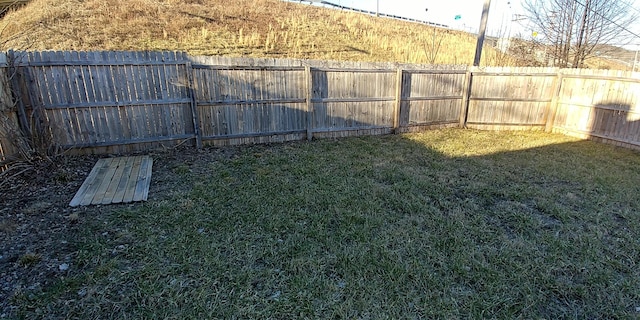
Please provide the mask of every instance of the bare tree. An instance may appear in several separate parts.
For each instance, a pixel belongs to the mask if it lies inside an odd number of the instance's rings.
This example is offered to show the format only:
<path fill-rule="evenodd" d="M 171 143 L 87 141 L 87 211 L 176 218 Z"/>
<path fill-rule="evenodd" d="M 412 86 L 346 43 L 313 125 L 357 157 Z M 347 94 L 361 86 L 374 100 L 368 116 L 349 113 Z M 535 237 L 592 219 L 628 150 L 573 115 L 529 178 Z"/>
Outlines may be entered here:
<path fill-rule="evenodd" d="M 628 43 L 635 36 L 625 29 L 639 18 L 636 10 L 632 10 L 633 0 L 523 0 L 523 5 L 530 22 L 538 33 L 544 36 L 545 40 L 552 48 L 551 56 L 554 66 L 578 68 L 583 67 L 586 59 L 594 56 L 596 45 L 613 43 L 620 44 Z"/>
<path fill-rule="evenodd" d="M 437 30 L 435 26 L 431 26 L 430 31 L 427 38 L 428 41 L 425 43 L 423 48 L 427 63 L 431 64 L 431 65 L 435 64 L 441 49 L 443 38 L 442 34 L 443 30 Z"/>
<path fill-rule="evenodd" d="M 33 168 L 32 162 L 43 157 L 36 154 L 33 138 L 19 126 L 17 118 L 17 105 L 19 97 L 13 94 L 11 85 L 12 81 L 16 75 L 16 68 L 12 68 L 14 61 L 8 60 L 5 65 L 0 65 L 0 151 L 0 181 L 0 186 L 7 181 L 6 177 L 13 171 L 19 170 L 18 174 L 34 169 Z M 9 23 L 4 23 L 0 25 L 0 48 L 5 48 L 6 44 L 14 37 L 5 37 L 4 33 Z M 23 1 L 15 1 L 0 6 L 0 17 L 2 17 L 11 9 L 12 5 L 20 5 Z M 21 160 L 20 164 L 7 167 L 7 164 L 16 162 Z M 28 34 L 29 30 L 25 30 L 19 34 Z M 7 150 L 11 150 L 11 154 L 6 154 Z"/>

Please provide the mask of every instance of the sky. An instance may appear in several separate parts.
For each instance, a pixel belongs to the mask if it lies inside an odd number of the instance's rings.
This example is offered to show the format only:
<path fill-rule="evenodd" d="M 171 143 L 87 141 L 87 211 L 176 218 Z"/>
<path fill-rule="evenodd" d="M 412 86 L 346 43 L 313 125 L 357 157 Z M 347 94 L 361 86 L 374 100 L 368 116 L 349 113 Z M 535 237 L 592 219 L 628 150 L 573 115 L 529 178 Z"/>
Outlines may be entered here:
<path fill-rule="evenodd" d="M 378 1 L 380 12 L 443 24 L 455 29 L 459 29 L 474 33 L 478 31 L 484 0 L 478 0 L 348 0 L 326 0 L 345 6 L 374 11 Z M 489 13 L 489 21 L 487 27 L 487 34 L 494 36 L 505 35 L 518 36 L 530 39 L 536 30 L 527 26 L 526 19 L 518 21 L 512 21 L 522 17 L 525 13 L 521 5 L 522 0 L 491 0 L 491 5 Z M 635 46 L 625 46 L 632 50 L 640 50 L 640 38 L 634 39 Z M 640 36 L 640 21 L 633 26 L 627 27 Z M 640 0 L 635 0 L 634 9 L 640 11 Z M 461 16 L 456 21 L 455 16 Z"/>

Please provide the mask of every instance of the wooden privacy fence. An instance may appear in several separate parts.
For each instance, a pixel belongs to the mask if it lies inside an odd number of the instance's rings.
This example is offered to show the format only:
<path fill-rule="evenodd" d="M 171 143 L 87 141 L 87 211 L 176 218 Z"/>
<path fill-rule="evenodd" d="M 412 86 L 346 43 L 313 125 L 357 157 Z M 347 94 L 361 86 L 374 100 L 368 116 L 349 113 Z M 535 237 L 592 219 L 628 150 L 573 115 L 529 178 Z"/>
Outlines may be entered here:
<path fill-rule="evenodd" d="M 560 76 L 562 84 L 557 97 L 557 107 L 553 127 L 555 131 L 583 138 L 588 138 L 603 142 L 636 149 L 640 149 L 640 73 L 636 73 L 631 76 L 627 72 L 615 71 L 602 72 L 595 70 L 564 70 Z"/>
<path fill-rule="evenodd" d="M 198 146 L 203 143 L 216 145 L 282 141 L 310 138 L 416 131 L 439 127 L 463 126 L 491 130 L 536 129 L 593 137 L 640 147 L 639 125 L 635 122 L 639 112 L 637 92 L 639 80 L 631 74 L 584 70 L 561 70 L 553 68 L 470 68 L 463 66 L 433 66 L 293 60 L 208 57 L 194 57 L 174 52 L 9 52 L 9 65 L 16 75 L 11 83 L 18 102 L 17 114 L 22 130 L 47 134 L 56 146 L 65 149 L 118 153 L 179 144 L 189 141 Z"/>
<path fill-rule="evenodd" d="M 9 60 L 17 71 L 13 83 L 18 102 L 20 125 L 28 131 L 34 131 L 50 135 L 56 145 L 62 148 L 110 147 L 124 145 L 141 144 L 192 138 L 196 136 L 193 123 L 193 101 L 190 97 L 188 80 L 192 73 L 185 54 L 169 52 L 31 52 L 27 53 L 9 52 Z"/>

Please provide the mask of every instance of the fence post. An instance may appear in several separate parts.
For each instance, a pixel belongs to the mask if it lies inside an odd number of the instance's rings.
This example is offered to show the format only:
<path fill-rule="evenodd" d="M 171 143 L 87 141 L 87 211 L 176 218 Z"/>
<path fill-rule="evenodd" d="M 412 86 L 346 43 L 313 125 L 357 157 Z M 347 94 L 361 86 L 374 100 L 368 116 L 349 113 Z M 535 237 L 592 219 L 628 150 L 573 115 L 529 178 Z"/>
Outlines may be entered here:
<path fill-rule="evenodd" d="M 11 92 L 12 90 L 14 100 L 16 103 L 20 129 L 25 136 L 30 137 L 31 135 L 31 128 L 30 128 L 26 113 L 26 108 L 24 104 L 23 97 L 22 93 L 20 89 L 20 85 L 17 76 L 17 70 L 15 58 L 15 53 L 13 50 L 9 50 L 7 54 L 7 58 L 8 69 L 9 73 L 8 76 L 11 81 L 10 86 Z"/>
<path fill-rule="evenodd" d="M 396 87 L 394 108 L 393 115 L 393 131 L 395 134 L 399 134 L 400 121 L 400 117 L 402 101 L 403 87 L 403 72 L 404 72 L 402 68 L 398 68 L 396 74 Z"/>
<path fill-rule="evenodd" d="M 560 96 L 562 86 L 563 78 L 562 72 L 558 69 L 557 76 L 554 80 L 552 101 L 548 104 L 547 113 L 547 117 L 545 125 L 545 132 L 550 132 L 553 130 L 553 126 L 555 118 L 557 111 L 559 99 L 559 94 Z"/>
<path fill-rule="evenodd" d="M 470 102 L 470 96 L 472 88 L 473 67 L 467 67 L 467 72 L 466 70 L 462 95 L 460 113 L 459 124 L 460 128 L 466 128 L 468 114 Z"/>
<path fill-rule="evenodd" d="M 196 140 L 196 148 L 201 150 L 202 146 L 202 140 L 199 128 L 200 121 L 198 112 L 197 101 L 194 88 L 194 79 L 193 74 L 194 70 L 191 63 L 188 59 L 188 57 L 185 52 L 183 58 L 187 60 L 185 64 L 186 71 L 188 80 L 188 94 L 191 100 L 190 105 L 192 114 L 192 118 L 194 129 L 194 133 Z"/>
<path fill-rule="evenodd" d="M 313 95 L 313 86 L 312 71 L 310 66 L 305 66 L 306 100 L 306 118 L 307 140 L 311 141 L 313 137 L 313 115 L 314 111 L 312 99 Z"/>

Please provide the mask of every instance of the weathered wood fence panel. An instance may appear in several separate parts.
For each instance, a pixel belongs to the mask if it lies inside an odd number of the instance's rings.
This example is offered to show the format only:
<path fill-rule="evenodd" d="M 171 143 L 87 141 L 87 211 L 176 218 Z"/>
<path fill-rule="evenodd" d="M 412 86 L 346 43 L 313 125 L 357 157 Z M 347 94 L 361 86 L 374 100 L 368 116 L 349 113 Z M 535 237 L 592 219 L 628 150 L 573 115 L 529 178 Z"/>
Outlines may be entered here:
<path fill-rule="evenodd" d="M 543 128 L 546 123 L 548 109 L 552 101 L 554 82 L 557 76 L 557 69 L 551 68 L 526 68 L 492 67 L 472 72 L 472 84 L 470 94 L 467 122 L 467 126 L 471 128 L 496 130 L 503 129 L 522 129 L 520 127 Z"/>
<path fill-rule="evenodd" d="M 400 127 L 409 127 L 439 124 L 457 124 L 459 121 L 461 110 L 464 106 L 463 96 L 464 96 L 466 70 L 406 70 L 403 75 L 400 123 Z"/>
<path fill-rule="evenodd" d="M 15 68 L 19 74 L 20 88 L 29 88 L 23 100 L 30 124 L 39 132 L 50 136 L 54 145 L 62 149 L 75 148 L 124 146 L 106 151 L 130 151 L 130 146 L 135 144 L 190 139 L 195 137 L 191 109 L 192 100 L 189 94 L 189 62 L 184 53 L 164 52 L 28 52 L 15 54 Z"/>
<path fill-rule="evenodd" d="M 640 74 L 633 74 L 621 71 L 593 70 L 563 70 L 562 84 L 558 100 L 554 126 L 554 130 L 567 134 L 583 137 L 594 138 L 601 141 L 634 148 L 640 148 Z"/>
<path fill-rule="evenodd" d="M 313 118 L 311 131 L 320 133 L 325 132 L 338 132 L 379 129 L 389 129 L 393 128 L 396 75 L 396 70 L 356 69 L 311 69 L 312 89 L 311 101 L 313 105 Z M 339 133 L 328 136 L 341 136 Z"/>
<path fill-rule="evenodd" d="M 265 142 L 301 139 L 305 130 L 314 137 L 337 137 L 351 135 L 390 133 L 394 128 L 394 121 L 402 111 L 401 131 L 407 131 L 410 126 L 425 125 L 454 124 L 458 122 L 464 76 L 467 67 L 455 66 L 438 66 L 428 71 L 415 69 L 422 66 L 387 63 L 325 61 L 256 58 L 201 57 L 191 57 L 194 76 L 196 101 L 204 140 L 215 140 L 214 144 L 241 143 L 256 141 Z M 398 102 L 397 92 L 398 70 L 402 76 L 400 107 L 396 109 Z M 276 95 L 272 93 L 284 88 L 286 92 Z M 236 93 L 247 94 L 239 97 Z"/>
<path fill-rule="evenodd" d="M 0 170 L 2 170 L 4 164 L 16 159 L 16 155 L 19 151 L 14 144 L 14 139 L 13 135 L 17 133 L 15 131 L 19 126 L 17 120 L 17 115 L 14 108 L 9 85 L 8 65 L 7 64 L 6 55 L 0 53 Z"/>
<path fill-rule="evenodd" d="M 203 140 L 215 140 L 289 134 L 301 134 L 306 132 L 306 118 L 305 69 L 300 67 L 274 67 L 270 68 L 256 67 L 233 67 L 198 65 L 193 65 L 195 96 L 199 114 Z"/>

